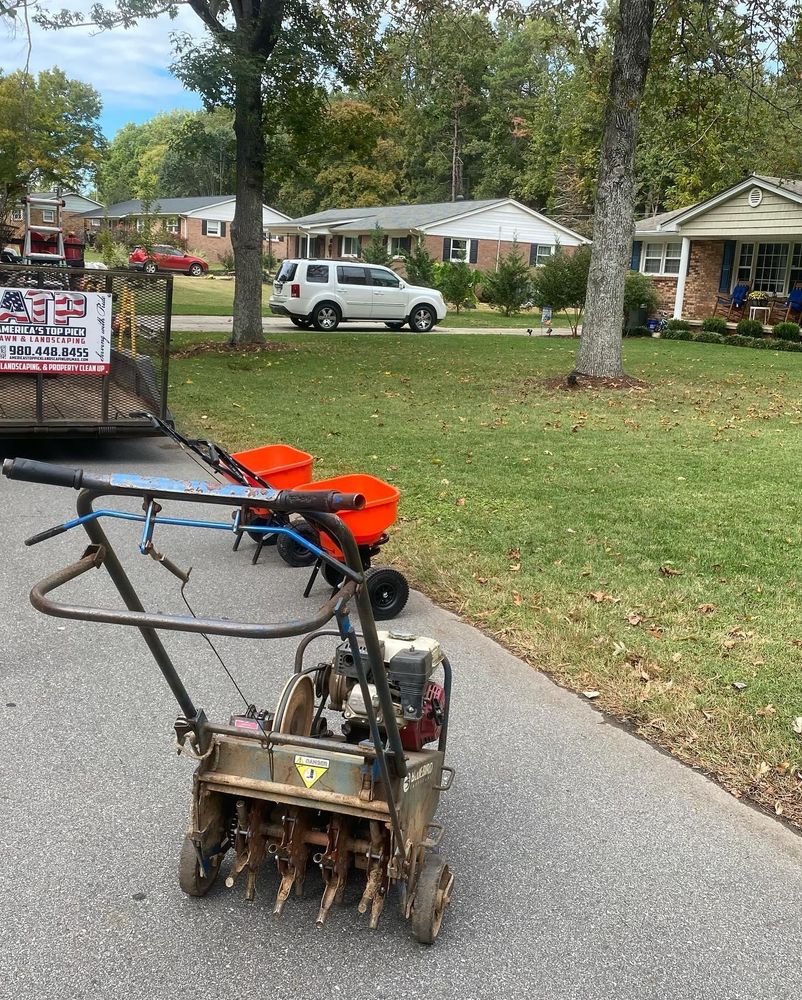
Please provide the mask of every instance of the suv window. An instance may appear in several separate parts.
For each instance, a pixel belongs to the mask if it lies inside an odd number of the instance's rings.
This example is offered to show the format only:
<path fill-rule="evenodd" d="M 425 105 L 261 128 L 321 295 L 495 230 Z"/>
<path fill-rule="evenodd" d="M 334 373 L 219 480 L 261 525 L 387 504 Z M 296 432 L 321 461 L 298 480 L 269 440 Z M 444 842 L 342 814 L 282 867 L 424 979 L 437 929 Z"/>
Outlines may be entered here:
<path fill-rule="evenodd" d="M 370 268 L 369 271 L 373 285 L 377 286 L 397 288 L 400 286 L 400 279 L 394 274 L 380 268 Z"/>
<path fill-rule="evenodd" d="M 363 267 L 351 266 L 337 266 L 337 278 L 340 283 L 354 285 L 368 285 L 368 271 Z"/>
<path fill-rule="evenodd" d="M 285 260 L 282 264 L 275 281 L 280 283 L 294 280 L 298 264 L 295 262 Z"/>
<path fill-rule="evenodd" d="M 319 283 L 327 283 L 329 279 L 329 266 L 326 264 L 311 264 L 307 265 L 306 278 L 308 282 Z"/>

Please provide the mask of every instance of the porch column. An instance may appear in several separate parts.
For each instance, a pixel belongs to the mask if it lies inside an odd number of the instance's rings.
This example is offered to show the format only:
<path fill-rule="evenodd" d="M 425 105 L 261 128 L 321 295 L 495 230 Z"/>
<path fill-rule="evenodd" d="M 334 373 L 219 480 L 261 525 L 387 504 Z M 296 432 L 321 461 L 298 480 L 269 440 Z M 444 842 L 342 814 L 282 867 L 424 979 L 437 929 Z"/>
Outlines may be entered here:
<path fill-rule="evenodd" d="M 684 296 L 690 253 L 691 241 L 689 237 L 683 237 L 682 241 L 680 262 L 678 275 L 673 314 L 673 319 L 681 319 L 684 302 Z"/>

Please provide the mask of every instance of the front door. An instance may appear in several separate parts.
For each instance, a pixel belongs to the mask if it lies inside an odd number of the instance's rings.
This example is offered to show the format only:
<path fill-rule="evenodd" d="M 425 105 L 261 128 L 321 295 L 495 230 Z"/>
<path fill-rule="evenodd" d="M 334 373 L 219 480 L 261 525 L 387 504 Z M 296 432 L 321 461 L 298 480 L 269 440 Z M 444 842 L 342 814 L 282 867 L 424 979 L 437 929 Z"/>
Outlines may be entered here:
<path fill-rule="evenodd" d="M 402 290 L 400 278 L 394 272 L 382 267 L 369 267 L 369 271 L 373 287 L 373 301 L 372 318 L 379 320 L 401 320 L 406 316 L 407 308 L 407 299 L 406 292 Z"/>
<path fill-rule="evenodd" d="M 336 270 L 338 293 L 343 303 L 344 318 L 351 319 L 367 319 L 371 317 L 373 292 L 367 268 L 359 265 L 337 265 Z"/>

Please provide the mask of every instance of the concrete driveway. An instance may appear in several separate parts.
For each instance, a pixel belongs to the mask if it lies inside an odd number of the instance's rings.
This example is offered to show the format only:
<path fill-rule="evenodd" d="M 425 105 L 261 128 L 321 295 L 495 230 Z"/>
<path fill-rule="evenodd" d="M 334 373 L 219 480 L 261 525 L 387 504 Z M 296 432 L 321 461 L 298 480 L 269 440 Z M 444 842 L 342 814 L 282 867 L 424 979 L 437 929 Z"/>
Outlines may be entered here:
<path fill-rule="evenodd" d="M 187 816 L 192 765 L 172 750 L 171 725 L 178 710 L 135 630 L 64 622 L 35 614 L 26 597 L 31 583 L 80 554 L 86 542 L 77 531 L 26 550 L 23 537 L 64 518 L 74 506 L 74 493 L 4 480 L 0 481 L 2 698 L 0 874 L 2 972 L 0 996 L 173 1000 L 177 997 L 378 1000 L 611 1000 L 615 998 L 788 999 L 802 987 L 802 841 L 779 824 L 736 802 L 704 778 L 622 731 L 455 617 L 415 594 L 399 625 L 439 636 L 456 670 L 450 757 L 459 774 L 438 815 L 448 826 L 443 848 L 458 875 L 454 900 L 439 940 L 431 950 L 417 945 L 390 900 L 375 934 L 356 913 L 357 880 L 322 932 L 313 927 L 320 894 L 319 878 L 309 875 L 304 899 L 291 899 L 280 922 L 270 916 L 278 878 L 266 868 L 253 905 L 220 882 L 205 900 L 184 898 L 176 884 L 177 857 Z M 246 551 L 231 553 L 228 535 L 164 529 L 159 545 L 180 565 L 195 565 L 188 593 L 195 610 L 276 619 L 300 602 L 305 574 L 285 568 L 269 550 L 254 568 Z M 197 468 L 166 443 L 150 441 L 41 448 L 7 446 L 4 453 L 58 459 L 67 464 L 196 478 Z M 197 702 L 218 718 L 237 705 L 237 696 L 201 638 L 173 634 L 165 639 Z M 248 696 L 270 706 L 291 663 L 291 643 L 218 642 Z M 136 552 L 134 529 L 119 525 L 112 536 L 126 542 L 128 563 L 154 608 L 181 610 L 175 579 Z M 102 570 L 69 594 L 109 606 L 117 597 Z"/>

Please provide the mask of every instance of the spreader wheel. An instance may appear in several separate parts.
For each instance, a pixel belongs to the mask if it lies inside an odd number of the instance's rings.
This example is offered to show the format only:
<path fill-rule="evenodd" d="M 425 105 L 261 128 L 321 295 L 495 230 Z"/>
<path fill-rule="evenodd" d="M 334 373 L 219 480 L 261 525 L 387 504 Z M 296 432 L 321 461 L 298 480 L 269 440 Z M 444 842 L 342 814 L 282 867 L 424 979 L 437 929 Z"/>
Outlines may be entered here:
<path fill-rule="evenodd" d="M 337 568 L 327 563 L 323 563 L 322 573 L 327 583 L 335 590 L 341 586 L 344 580 L 344 574 Z"/>
<path fill-rule="evenodd" d="M 261 542 L 268 547 L 276 544 L 277 535 L 265 535 L 261 532 L 248 530 L 247 532 L 250 538 L 257 544 Z M 248 524 L 253 527 L 265 527 L 270 523 L 270 519 L 259 516 L 249 519 Z"/>
<path fill-rule="evenodd" d="M 371 567 L 365 574 L 367 588 L 370 601 L 376 620 L 385 620 L 393 618 L 403 610 L 409 598 L 409 585 L 403 574 L 390 567 Z"/>
<path fill-rule="evenodd" d="M 283 534 L 277 540 L 277 550 L 282 559 L 290 566 L 295 568 L 309 566 L 316 561 L 317 556 L 290 536 Z M 306 522 L 294 522 L 291 526 L 295 532 L 310 540 L 315 544 L 319 544 L 319 536 L 316 530 Z"/>
<path fill-rule="evenodd" d="M 205 876 L 201 871 L 195 847 L 190 837 L 186 835 L 182 844 L 179 861 L 179 885 L 183 892 L 194 897 L 201 897 L 206 895 L 214 883 L 218 875 L 223 855 L 219 854 L 213 858 L 207 861 L 207 870 Z"/>
<path fill-rule="evenodd" d="M 453 887 L 454 877 L 443 857 L 436 854 L 429 854 L 419 875 L 416 888 L 411 917 L 413 933 L 421 944 L 431 945 L 438 935 L 446 907 L 450 901 Z"/>

